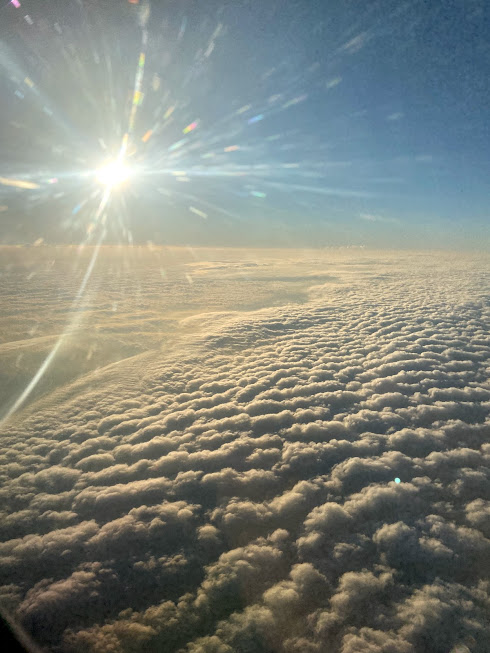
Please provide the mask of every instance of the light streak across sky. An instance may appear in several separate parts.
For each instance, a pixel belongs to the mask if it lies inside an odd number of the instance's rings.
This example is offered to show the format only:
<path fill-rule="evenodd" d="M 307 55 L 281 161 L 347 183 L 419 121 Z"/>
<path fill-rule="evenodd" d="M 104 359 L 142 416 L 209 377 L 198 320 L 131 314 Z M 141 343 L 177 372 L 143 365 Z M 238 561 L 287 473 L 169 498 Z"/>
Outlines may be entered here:
<path fill-rule="evenodd" d="M 221 214 L 238 213 L 246 220 L 257 199 L 287 222 L 297 221 L 306 200 L 318 218 L 332 211 L 342 220 L 359 221 L 359 213 L 381 213 L 406 191 L 408 155 L 373 157 L 362 127 L 365 109 L 351 98 L 348 112 L 345 105 L 349 69 L 364 58 L 368 46 L 383 39 L 383 20 L 399 28 L 408 10 L 382 13 L 382 3 L 372 3 L 354 19 L 349 12 L 326 46 L 322 37 L 322 9 L 316 5 L 300 36 L 322 44 L 322 52 L 279 49 L 277 43 L 258 38 L 234 23 L 243 16 L 214 1 L 188 12 L 148 1 L 95 3 L 88 0 L 69 0 L 56 8 L 27 0 L 20 5 L 14 1 L 2 9 L 6 33 L 0 31 L 1 84 L 7 118 L 1 136 L 6 154 L 0 176 L 0 201 L 14 213 L 49 213 L 44 233 L 32 234 L 49 242 L 80 242 L 92 233 L 99 171 L 115 161 L 125 165 L 129 182 L 116 188 L 110 211 L 119 211 L 120 219 L 107 223 L 107 242 L 127 242 L 127 235 L 139 229 L 143 242 L 148 238 L 165 242 L 175 230 L 177 208 L 184 221 L 200 215 L 185 205 L 179 188 L 184 181 L 192 186 L 192 195 L 203 200 L 192 207 L 208 215 L 209 238 L 225 229 L 218 215 L 208 214 L 209 204 L 220 206 Z M 294 21 L 283 16 L 276 2 L 253 21 L 268 20 L 270 34 L 275 21 L 285 35 L 296 27 Z M 397 104 L 383 109 L 388 125 L 402 125 L 405 114 Z M 403 180 L 387 189 L 372 180 L 392 177 Z M 417 166 L 425 171 L 432 155 L 420 150 Z M 165 187 L 175 204 L 166 206 L 164 196 L 156 189 Z M 135 214 L 144 212 L 149 219 L 132 226 Z"/>
<path fill-rule="evenodd" d="M 210 241 L 217 237 L 237 245 L 242 235 L 229 230 L 209 208 L 210 203 L 253 223 L 257 200 L 262 200 L 260 226 L 266 240 L 281 236 L 267 231 L 269 210 L 293 228 L 302 220 L 305 201 L 317 226 L 336 223 L 351 242 L 388 237 L 378 223 L 367 226 L 362 214 L 382 215 L 394 225 L 419 226 L 424 219 L 453 221 L 459 216 L 455 182 L 472 176 L 475 227 L 482 214 L 481 200 L 487 188 L 485 148 L 481 148 L 484 125 L 475 109 L 472 113 L 451 85 L 463 77 L 470 47 L 463 37 L 452 45 L 461 56 L 451 76 L 433 59 L 412 24 L 421 12 L 421 2 L 395 6 L 387 0 L 337 8 L 320 2 L 298 3 L 297 16 L 276 0 L 252 8 L 250 14 L 238 3 L 232 7 L 215 0 L 191 5 L 110 0 L 103 3 L 86 0 L 45 3 L 12 0 L 0 10 L 0 91 L 3 121 L 0 126 L 0 199 L 7 227 L 22 218 L 22 229 L 5 231 L 4 242 L 82 242 L 93 230 L 93 215 L 97 208 L 98 171 L 116 161 L 126 166 L 128 182 L 115 188 L 110 210 L 120 216 L 107 224 L 107 243 L 125 243 L 131 231 L 138 241 L 185 242 L 199 214 L 190 210 L 180 189 L 186 184 L 198 201 L 191 206 L 208 214 L 207 227 Z M 484 100 L 476 66 L 466 82 L 474 98 Z M 434 78 L 440 79 L 428 108 L 416 103 Z M 424 57 L 432 72 L 410 64 L 410 54 Z M 439 104 L 453 120 L 452 125 L 435 122 Z M 339 235 L 333 228 L 323 232 L 325 244 Z M 436 9 L 424 8 L 426 22 L 436 18 Z M 474 23 L 474 45 L 481 36 Z M 459 152 L 453 161 L 447 157 L 447 151 Z M 483 9 L 478 23 L 487 23 Z"/>

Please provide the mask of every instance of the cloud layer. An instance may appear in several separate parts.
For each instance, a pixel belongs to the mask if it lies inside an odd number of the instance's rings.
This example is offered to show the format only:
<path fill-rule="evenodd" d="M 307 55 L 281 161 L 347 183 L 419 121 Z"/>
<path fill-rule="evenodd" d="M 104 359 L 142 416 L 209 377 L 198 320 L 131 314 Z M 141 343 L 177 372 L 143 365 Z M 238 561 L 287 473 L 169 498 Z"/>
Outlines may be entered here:
<path fill-rule="evenodd" d="M 489 412 L 490 408 L 488 318 L 482 267 L 477 263 L 422 260 L 383 274 L 373 261 L 347 285 L 313 287 L 310 303 L 237 315 L 207 331 L 169 359 L 150 354 L 74 385 L 63 401 L 50 404 L 3 435 L 0 546 L 1 601 L 42 644 L 70 652 L 185 651 L 189 653 L 247 651 L 371 653 L 490 651 L 490 477 Z"/>

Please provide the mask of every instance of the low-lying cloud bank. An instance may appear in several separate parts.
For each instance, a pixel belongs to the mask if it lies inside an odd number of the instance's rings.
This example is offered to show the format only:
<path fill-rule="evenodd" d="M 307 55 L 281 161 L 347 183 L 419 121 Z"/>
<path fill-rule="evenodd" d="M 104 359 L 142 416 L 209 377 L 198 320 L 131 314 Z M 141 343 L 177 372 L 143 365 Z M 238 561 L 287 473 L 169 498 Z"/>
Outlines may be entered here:
<path fill-rule="evenodd" d="M 269 310 L 243 316 L 168 361 L 138 360 L 139 368 L 120 367 L 120 380 L 104 386 L 99 375 L 92 390 L 40 412 L 3 435 L 0 547 L 1 601 L 40 642 L 53 649 L 77 653 L 184 651 L 191 653 L 271 652 L 408 653 L 482 653 L 490 651 L 490 408 L 488 316 L 479 266 L 436 269 L 428 265 L 341 288 L 316 288 L 308 305 Z"/>

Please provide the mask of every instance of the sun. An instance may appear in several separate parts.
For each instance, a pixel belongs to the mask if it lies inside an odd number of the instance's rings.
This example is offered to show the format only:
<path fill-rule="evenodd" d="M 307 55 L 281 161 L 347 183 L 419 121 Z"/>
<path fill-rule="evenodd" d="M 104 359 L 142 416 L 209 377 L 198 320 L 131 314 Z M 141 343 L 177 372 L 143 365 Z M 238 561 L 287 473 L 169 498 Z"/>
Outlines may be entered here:
<path fill-rule="evenodd" d="M 115 159 L 117 160 L 110 161 L 101 167 L 96 172 L 96 178 L 99 183 L 111 189 L 123 185 L 128 179 L 130 175 L 130 169 L 121 159 Z"/>

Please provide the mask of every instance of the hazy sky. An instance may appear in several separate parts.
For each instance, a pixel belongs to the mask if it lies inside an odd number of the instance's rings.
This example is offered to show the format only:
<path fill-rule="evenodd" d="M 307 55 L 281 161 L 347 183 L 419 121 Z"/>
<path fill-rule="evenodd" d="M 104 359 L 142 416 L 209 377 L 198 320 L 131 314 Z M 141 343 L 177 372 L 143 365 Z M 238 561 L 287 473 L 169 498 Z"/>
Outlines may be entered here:
<path fill-rule="evenodd" d="M 101 3 L 76 1 L 41 3 L 24 0 L 19 8 L 9 3 L 0 10 L 0 146 L 2 150 L 0 197 L 3 242 L 82 242 L 87 236 L 96 240 L 107 212 L 105 242 L 158 242 L 182 244 L 289 244 L 482 247 L 488 244 L 489 148 L 488 108 L 490 101 L 487 76 L 490 65 L 490 9 L 484 0 L 344 2 L 287 1 L 130 3 L 120 0 Z M 125 159 L 132 173 L 124 189 L 115 189 L 100 211 L 103 190 L 93 172 L 120 151 L 125 132 L 129 134 Z"/>

